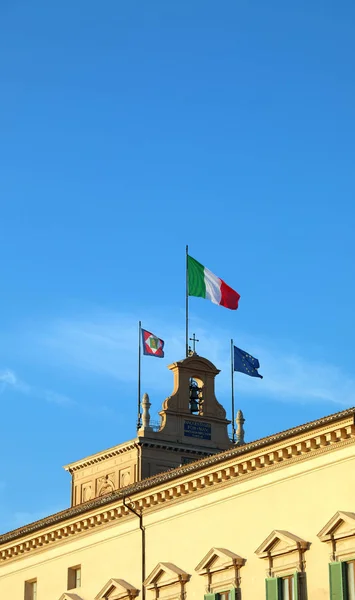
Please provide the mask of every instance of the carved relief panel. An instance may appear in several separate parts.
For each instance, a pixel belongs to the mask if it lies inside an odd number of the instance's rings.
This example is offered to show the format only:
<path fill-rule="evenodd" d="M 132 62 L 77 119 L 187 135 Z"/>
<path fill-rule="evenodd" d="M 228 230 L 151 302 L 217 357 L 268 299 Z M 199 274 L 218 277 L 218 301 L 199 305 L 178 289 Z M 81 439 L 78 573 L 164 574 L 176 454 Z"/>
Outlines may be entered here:
<path fill-rule="evenodd" d="M 93 490 L 93 486 L 92 482 L 87 482 L 81 485 L 81 502 L 85 502 L 92 499 L 94 497 Z"/>
<path fill-rule="evenodd" d="M 131 471 L 132 471 L 131 467 L 123 469 L 120 472 L 120 488 L 124 487 L 128 485 L 132 482 L 131 479 Z"/>
<path fill-rule="evenodd" d="M 102 496 L 112 492 L 115 488 L 115 474 L 116 473 L 112 472 L 110 473 L 100 477 L 96 480 L 96 496 Z"/>

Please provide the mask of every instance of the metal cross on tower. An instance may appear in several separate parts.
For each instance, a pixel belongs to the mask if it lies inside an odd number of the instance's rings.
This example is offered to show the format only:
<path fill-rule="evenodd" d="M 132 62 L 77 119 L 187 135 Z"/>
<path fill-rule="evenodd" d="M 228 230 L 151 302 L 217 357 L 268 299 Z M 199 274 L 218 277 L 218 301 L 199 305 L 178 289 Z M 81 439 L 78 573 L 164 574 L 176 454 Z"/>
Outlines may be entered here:
<path fill-rule="evenodd" d="M 193 347 L 191 352 L 191 346 L 190 349 L 190 354 L 196 354 L 196 342 L 200 342 L 199 341 L 196 337 L 194 332 L 192 338 L 189 338 L 189 340 L 193 342 Z"/>

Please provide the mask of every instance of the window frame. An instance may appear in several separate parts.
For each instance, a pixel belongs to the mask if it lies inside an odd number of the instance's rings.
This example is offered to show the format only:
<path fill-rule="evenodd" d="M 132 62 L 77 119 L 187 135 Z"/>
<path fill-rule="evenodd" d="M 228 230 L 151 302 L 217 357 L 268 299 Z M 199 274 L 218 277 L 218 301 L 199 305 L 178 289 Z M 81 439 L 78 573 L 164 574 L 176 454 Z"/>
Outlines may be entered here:
<path fill-rule="evenodd" d="M 37 600 L 37 593 L 38 589 L 37 582 L 37 578 L 36 578 L 26 581 L 25 580 L 24 593 L 24 599 L 27 600 Z"/>
<path fill-rule="evenodd" d="M 226 592 L 218 592 L 217 594 L 218 600 L 231 600 L 231 591 L 229 590 L 224 591 Z"/>
<path fill-rule="evenodd" d="M 284 590 L 284 582 L 288 581 L 287 589 L 288 587 L 288 599 L 286 600 L 297 600 L 295 596 L 296 592 L 295 587 L 295 576 L 294 574 L 292 575 L 287 575 L 282 577 L 282 575 L 280 578 L 282 582 L 281 593 L 281 600 L 285 600 L 284 595 L 285 597 Z"/>
<path fill-rule="evenodd" d="M 204 600 L 240 600 L 241 596 L 241 588 L 231 587 L 229 589 L 225 589 L 225 590 L 206 593 L 204 596 Z"/>
<path fill-rule="evenodd" d="M 231 590 L 225 590 L 227 591 L 223 591 L 216 593 L 218 600 L 231 600 Z"/>
<path fill-rule="evenodd" d="M 353 558 L 345 561 L 342 561 L 346 563 L 346 591 L 348 598 L 348 600 L 355 600 L 355 559 Z M 352 598 L 350 598 L 349 589 L 349 570 L 350 572 L 349 566 L 351 565 L 352 567 L 352 587 L 354 592 Z"/>
<path fill-rule="evenodd" d="M 67 587 L 68 590 L 77 589 L 81 587 L 82 577 L 82 573 L 81 564 L 79 564 L 68 568 Z M 78 576 L 78 571 L 80 574 L 79 579 Z M 78 578 L 79 580 L 79 585 L 77 585 L 78 583 Z"/>
<path fill-rule="evenodd" d="M 283 582 L 288 580 L 289 584 L 288 588 L 289 594 L 291 591 L 291 596 L 289 596 L 289 600 L 297 600 L 304 597 L 302 594 L 301 580 L 302 574 L 298 571 L 294 572 L 288 572 L 270 577 L 265 580 L 266 588 L 266 600 L 284 600 Z"/>

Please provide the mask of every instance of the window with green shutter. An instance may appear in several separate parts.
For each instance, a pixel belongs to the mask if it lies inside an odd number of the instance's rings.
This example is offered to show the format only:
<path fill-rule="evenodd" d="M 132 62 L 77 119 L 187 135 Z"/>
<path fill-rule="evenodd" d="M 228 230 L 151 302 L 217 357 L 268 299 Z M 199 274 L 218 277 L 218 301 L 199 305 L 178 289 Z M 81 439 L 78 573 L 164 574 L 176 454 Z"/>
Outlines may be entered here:
<path fill-rule="evenodd" d="M 282 599 L 281 594 L 282 593 L 281 586 L 281 579 L 279 578 L 270 578 L 266 579 L 266 600 L 280 600 Z"/>
<path fill-rule="evenodd" d="M 213 594 L 212 593 L 204 595 L 204 600 L 240 600 L 241 596 L 240 595 L 240 588 L 232 588 L 232 589 L 217 593 Z"/>
<path fill-rule="evenodd" d="M 347 572 L 347 589 L 348 599 L 351 600 L 355 600 L 355 560 L 350 560 L 352 561 L 347 561 L 346 565 L 348 566 L 346 568 Z"/>
<path fill-rule="evenodd" d="M 296 572 L 292 575 L 281 577 L 270 578 L 266 579 L 266 600 L 302 600 L 306 597 L 301 593 L 300 578 L 301 574 Z"/>
<path fill-rule="evenodd" d="M 355 560 L 349 560 L 351 561 L 335 562 L 329 564 L 330 600 L 355 600 Z"/>
<path fill-rule="evenodd" d="M 229 589 L 228 591 L 224 591 L 217 594 L 217 599 L 220 600 L 231 600 L 231 592 Z"/>
<path fill-rule="evenodd" d="M 209 593 L 204 595 L 204 600 L 217 600 L 217 594 Z"/>
<path fill-rule="evenodd" d="M 239 588 L 232 588 L 229 593 L 230 595 L 230 600 L 240 600 L 241 598 L 241 588 L 237 587 Z"/>

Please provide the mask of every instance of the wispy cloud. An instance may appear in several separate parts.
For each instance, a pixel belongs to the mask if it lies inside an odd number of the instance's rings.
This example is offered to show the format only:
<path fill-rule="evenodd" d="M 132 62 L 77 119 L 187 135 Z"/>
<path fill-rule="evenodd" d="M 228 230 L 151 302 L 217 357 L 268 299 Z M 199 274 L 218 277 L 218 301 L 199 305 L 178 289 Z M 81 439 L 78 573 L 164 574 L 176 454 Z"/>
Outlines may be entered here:
<path fill-rule="evenodd" d="M 14 372 L 8 369 L 7 369 L 0 371 L 0 395 L 8 386 L 12 387 L 16 386 L 18 382 L 16 376 Z"/>
<path fill-rule="evenodd" d="M 130 316 L 111 313 L 98 313 L 87 318 L 57 320 L 45 325 L 37 336 L 36 341 L 42 356 L 46 355 L 48 360 L 73 368 L 85 370 L 92 374 L 111 378 L 121 382 L 132 383 L 136 381 L 137 373 L 137 321 Z M 167 363 L 183 357 L 184 353 L 184 343 L 182 331 L 159 321 L 151 326 L 155 333 L 166 340 L 166 357 L 163 361 L 151 359 L 143 366 L 146 381 L 155 382 L 159 385 L 162 362 Z"/>
<path fill-rule="evenodd" d="M 85 370 L 98 377 L 114 379 L 121 382 L 132 383 L 136 381 L 137 363 L 137 333 L 136 320 L 133 316 L 114 313 L 99 312 L 87 317 L 56 320 L 43 325 L 35 340 L 31 339 L 31 344 L 35 343 L 42 360 L 52 360 L 70 369 Z M 329 401 L 342 406 L 355 405 L 355 379 L 345 372 L 336 364 L 315 361 L 285 347 L 283 343 L 258 338 L 245 334 L 238 337 L 238 344 L 259 358 L 261 365 L 260 371 L 264 376 L 263 381 L 236 374 L 238 389 L 244 394 L 272 398 L 279 401 L 296 401 L 310 402 Z M 166 340 L 166 358 L 162 360 L 148 358 L 143 361 L 144 386 L 148 389 L 168 391 L 172 382 L 170 373 L 161 366 L 184 357 L 184 330 L 175 324 L 151 317 L 150 322 L 152 331 Z M 208 357 L 222 371 L 217 380 L 217 393 L 226 393 L 230 388 L 230 367 L 228 333 L 223 330 L 212 329 L 203 322 L 195 318 L 197 336 L 201 339 L 198 350 L 200 354 Z M 5 376 L 11 383 L 12 375 L 9 371 Z"/>
<path fill-rule="evenodd" d="M 13 390 L 29 396 L 31 396 L 44 401 L 60 405 L 70 405 L 74 403 L 69 397 L 47 389 L 41 389 L 31 385 L 18 378 L 14 371 L 7 369 L 3 369 L 0 373 L 0 395 L 4 393 L 7 390 Z"/>

